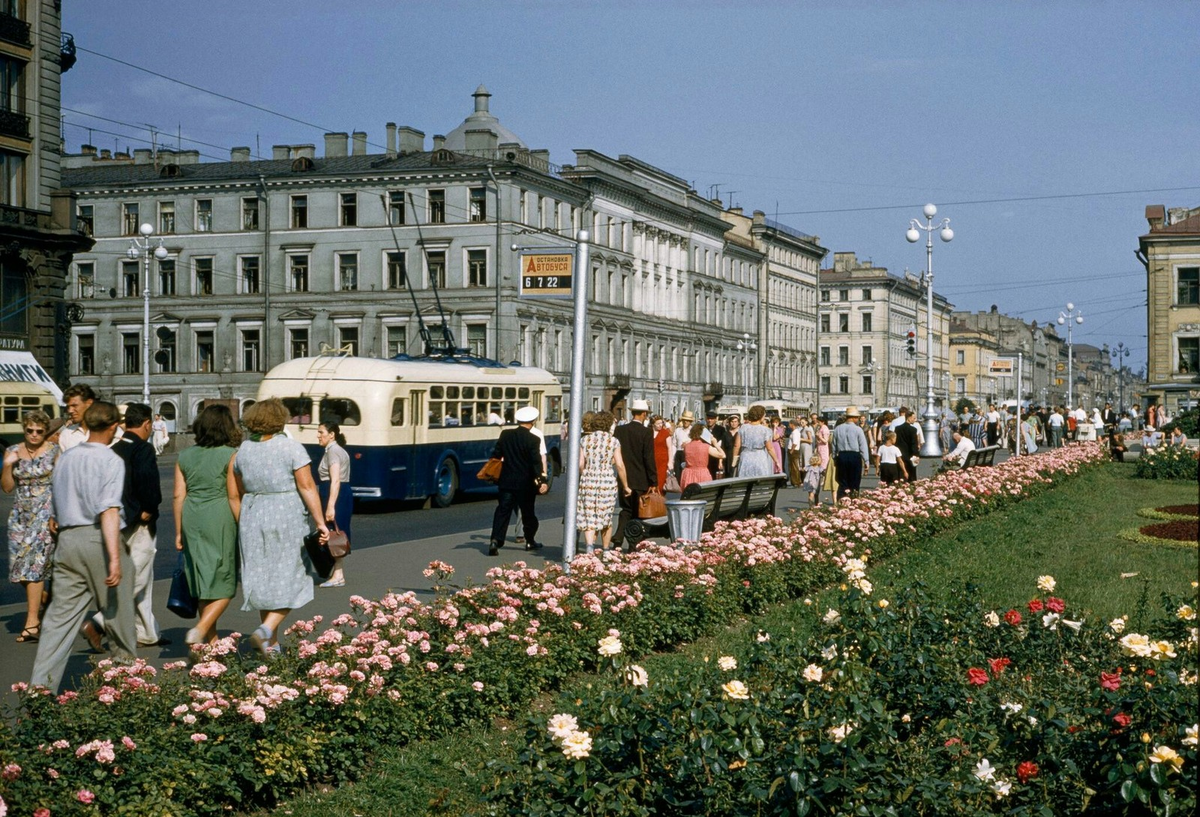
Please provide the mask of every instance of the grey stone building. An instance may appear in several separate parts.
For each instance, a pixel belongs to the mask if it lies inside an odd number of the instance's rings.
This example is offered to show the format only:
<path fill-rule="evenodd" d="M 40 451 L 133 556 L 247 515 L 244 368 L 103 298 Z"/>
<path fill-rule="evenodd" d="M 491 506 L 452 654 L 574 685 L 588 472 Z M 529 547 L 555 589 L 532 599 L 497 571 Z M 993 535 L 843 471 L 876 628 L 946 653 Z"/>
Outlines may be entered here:
<path fill-rule="evenodd" d="M 78 215 L 96 237 L 96 247 L 75 257 L 70 294 L 86 308 L 84 320 L 72 328 L 71 373 L 123 401 L 140 396 L 143 266 L 127 255 L 130 239 L 147 222 L 167 251 L 167 259 L 151 261 L 151 340 L 161 361 L 150 364 L 154 407 L 184 426 L 205 398 L 253 400 L 263 373 L 281 361 L 338 347 L 376 358 L 424 352 L 418 317 L 439 337 L 442 313 L 458 345 L 486 357 L 546 367 L 568 383 L 573 341 L 571 301 L 518 298 L 519 253 L 532 247 L 574 249 L 574 237 L 582 227 L 593 236 L 586 406 L 619 408 L 627 397 L 643 397 L 668 414 L 718 399 L 734 375 L 736 340 L 759 331 L 760 251 L 727 242 L 721 208 L 697 195 L 687 182 L 632 157 L 577 150 L 574 164 L 558 167 L 498 122 L 482 85 L 474 94 L 474 110 L 459 126 L 427 147 L 423 131 L 387 124 L 386 146 L 371 152 L 366 132 L 326 134 L 323 155 L 312 145 L 275 145 L 271 158 L 252 158 L 250 148 L 233 148 L 229 162 L 201 162 L 198 153 L 139 150 L 128 156 L 85 148 L 64 160 L 63 184 L 78 196 Z"/>

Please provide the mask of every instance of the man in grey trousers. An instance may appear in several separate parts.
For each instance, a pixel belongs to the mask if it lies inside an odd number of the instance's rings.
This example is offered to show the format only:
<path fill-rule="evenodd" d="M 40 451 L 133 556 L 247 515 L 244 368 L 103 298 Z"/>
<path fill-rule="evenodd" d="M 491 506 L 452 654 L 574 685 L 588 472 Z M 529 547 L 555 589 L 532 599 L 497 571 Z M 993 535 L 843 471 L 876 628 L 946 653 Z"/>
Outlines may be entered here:
<path fill-rule="evenodd" d="M 136 653 L 132 561 L 121 540 L 125 464 L 109 447 L 120 417 L 116 405 L 96 400 L 83 417 L 89 439 L 61 455 L 52 474 L 52 494 L 58 537 L 53 566 L 53 597 L 43 619 L 43 627 L 31 679 L 32 685 L 42 685 L 57 693 L 81 622 L 90 608 L 103 610 L 114 657 L 131 661 Z"/>

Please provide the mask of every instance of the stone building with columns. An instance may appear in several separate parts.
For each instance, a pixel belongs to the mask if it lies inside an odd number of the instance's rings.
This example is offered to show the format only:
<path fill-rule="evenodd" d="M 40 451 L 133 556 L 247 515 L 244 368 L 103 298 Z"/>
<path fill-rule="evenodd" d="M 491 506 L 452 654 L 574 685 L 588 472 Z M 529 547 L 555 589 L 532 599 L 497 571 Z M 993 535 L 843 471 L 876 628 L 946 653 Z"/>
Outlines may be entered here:
<path fill-rule="evenodd" d="M 568 384 L 573 330 L 571 301 L 518 298 L 519 252 L 533 247 L 573 250 L 576 232 L 587 228 L 592 239 L 586 407 L 620 407 L 626 398 L 646 398 L 668 415 L 718 399 L 736 375 L 736 343 L 746 332 L 758 337 L 761 251 L 728 242 L 721 207 L 699 196 L 687 182 L 628 155 L 612 158 L 591 150 L 576 151 L 573 164 L 559 166 L 504 127 L 490 110 L 490 94 L 481 86 L 474 94 L 474 110 L 458 127 L 426 144 L 423 131 L 388 123 L 386 145 L 372 145 L 364 132 L 326 134 L 323 156 L 310 144 L 275 146 L 270 157 L 253 157 L 249 148 L 232 148 L 230 161 L 202 162 L 196 152 L 144 151 L 115 155 L 88 147 L 64 159 L 64 183 L 78 198 L 78 215 L 96 235 L 96 247 L 77 256 L 70 272 L 71 297 L 86 308 L 84 320 L 72 328 L 71 373 L 124 401 L 141 394 L 142 268 L 125 254 L 140 224 L 151 223 L 169 256 L 151 267 L 151 341 L 162 362 L 151 363 L 150 383 L 155 407 L 185 426 L 205 398 L 253 400 L 263 373 L 278 362 L 338 347 L 376 358 L 424 352 L 416 315 L 437 331 L 443 316 L 458 345 L 484 357 L 547 368 Z"/>

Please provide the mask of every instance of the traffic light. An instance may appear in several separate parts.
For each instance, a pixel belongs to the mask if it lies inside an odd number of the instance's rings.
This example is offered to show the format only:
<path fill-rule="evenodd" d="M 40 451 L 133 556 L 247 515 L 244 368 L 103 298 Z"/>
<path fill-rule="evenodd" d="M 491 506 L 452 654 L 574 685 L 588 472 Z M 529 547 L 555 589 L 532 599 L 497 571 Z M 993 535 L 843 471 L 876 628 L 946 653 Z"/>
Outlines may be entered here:
<path fill-rule="evenodd" d="M 916 332 L 915 327 L 910 327 L 906 334 L 906 351 L 909 357 L 916 357 Z"/>

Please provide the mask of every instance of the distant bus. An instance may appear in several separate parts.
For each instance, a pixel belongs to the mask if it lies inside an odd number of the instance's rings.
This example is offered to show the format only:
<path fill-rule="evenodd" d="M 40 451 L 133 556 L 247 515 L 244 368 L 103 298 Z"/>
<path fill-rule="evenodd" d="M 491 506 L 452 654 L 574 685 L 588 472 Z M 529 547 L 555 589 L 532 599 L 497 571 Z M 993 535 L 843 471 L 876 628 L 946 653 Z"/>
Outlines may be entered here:
<path fill-rule="evenodd" d="M 545 434 L 548 478 L 561 469 L 560 438 L 562 415 L 562 388 L 556 377 L 542 368 L 505 365 L 477 357 L 411 358 L 403 355 L 387 360 L 336 354 L 293 359 L 271 369 L 260 384 L 257 400 L 279 397 L 290 410 L 287 432 L 304 445 L 316 463 L 323 453 L 315 438 L 320 422 L 336 421 L 346 437 L 351 463 L 351 490 L 359 500 L 404 500 L 428 498 L 436 507 L 448 507 L 460 491 L 495 490 L 493 485 L 478 480 L 476 474 L 488 459 L 503 427 L 512 427 L 515 410 L 530 404 L 541 411 L 536 426 Z"/>
<path fill-rule="evenodd" d="M 811 404 L 805 403 L 798 403 L 781 400 L 756 400 L 749 405 L 759 405 L 764 408 L 766 417 L 778 417 L 785 421 L 802 416 L 808 416 L 811 412 Z"/>
<path fill-rule="evenodd" d="M 25 439 L 21 421 L 22 416 L 29 411 L 40 410 L 44 412 L 52 419 L 59 416 L 59 400 L 50 390 L 38 384 L 26 382 L 0 381 L 0 449 L 16 444 Z"/>

